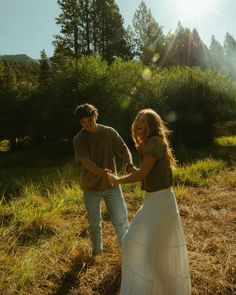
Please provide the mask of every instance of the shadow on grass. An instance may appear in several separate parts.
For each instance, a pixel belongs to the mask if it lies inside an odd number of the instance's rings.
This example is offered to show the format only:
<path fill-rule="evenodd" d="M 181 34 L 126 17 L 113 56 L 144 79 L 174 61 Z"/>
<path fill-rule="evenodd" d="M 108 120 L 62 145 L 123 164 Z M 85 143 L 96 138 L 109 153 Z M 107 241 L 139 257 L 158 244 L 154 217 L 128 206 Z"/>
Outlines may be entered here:
<path fill-rule="evenodd" d="M 52 188 L 52 184 L 60 183 L 64 180 L 68 185 L 73 181 L 78 182 L 80 172 L 78 167 L 75 163 L 73 154 L 68 144 L 61 144 L 59 147 L 54 144 L 44 144 L 44 145 L 32 148 L 4 152 L 0 152 L 0 199 L 7 202 L 21 195 L 25 187 L 30 186 L 38 187 L 42 195 L 47 195 Z"/>
<path fill-rule="evenodd" d="M 107 295 L 117 295 L 119 291 L 120 287 L 121 277 L 121 273 L 120 268 L 119 271 L 114 272 L 116 273 L 112 273 L 108 276 L 99 284 L 98 289 L 98 294 Z"/>
<path fill-rule="evenodd" d="M 78 288 L 80 284 L 79 279 L 80 274 L 84 272 L 86 272 L 87 269 L 94 264 L 94 258 L 92 257 L 84 257 L 84 255 L 80 255 L 80 253 L 78 253 L 73 259 L 71 265 L 71 269 L 67 272 L 65 274 L 63 278 L 60 283 L 59 288 L 55 291 L 54 295 L 65 295 L 69 294 L 72 288 L 76 286 L 76 288 Z"/>

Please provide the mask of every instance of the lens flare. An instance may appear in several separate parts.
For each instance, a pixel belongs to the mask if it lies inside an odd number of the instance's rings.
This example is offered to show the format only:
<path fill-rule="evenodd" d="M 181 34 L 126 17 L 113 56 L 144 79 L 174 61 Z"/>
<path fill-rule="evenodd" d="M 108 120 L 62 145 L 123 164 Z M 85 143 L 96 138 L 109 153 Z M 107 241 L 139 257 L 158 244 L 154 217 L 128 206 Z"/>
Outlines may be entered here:
<path fill-rule="evenodd" d="M 147 68 L 147 69 L 144 70 L 142 74 L 143 79 L 145 80 L 149 80 L 151 77 L 151 70 Z"/>

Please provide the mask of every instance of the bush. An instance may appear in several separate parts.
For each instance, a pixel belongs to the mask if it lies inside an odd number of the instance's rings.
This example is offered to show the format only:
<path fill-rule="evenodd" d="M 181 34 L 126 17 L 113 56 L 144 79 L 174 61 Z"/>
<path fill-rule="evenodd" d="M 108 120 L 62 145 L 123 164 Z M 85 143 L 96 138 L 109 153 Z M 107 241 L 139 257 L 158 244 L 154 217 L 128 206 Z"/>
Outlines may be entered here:
<path fill-rule="evenodd" d="M 192 146 L 208 144 L 213 140 L 214 134 L 214 127 L 216 123 L 232 119 L 236 116 L 236 88 L 232 81 L 221 75 L 212 71 L 203 71 L 199 68 L 182 67 L 175 67 L 163 70 L 159 72 L 153 73 L 152 77 L 148 80 L 143 82 L 141 87 L 133 98 L 132 109 L 136 111 L 141 108 L 150 107 L 156 110 L 170 125 L 174 132 L 174 139 L 177 143 L 181 143 Z"/>

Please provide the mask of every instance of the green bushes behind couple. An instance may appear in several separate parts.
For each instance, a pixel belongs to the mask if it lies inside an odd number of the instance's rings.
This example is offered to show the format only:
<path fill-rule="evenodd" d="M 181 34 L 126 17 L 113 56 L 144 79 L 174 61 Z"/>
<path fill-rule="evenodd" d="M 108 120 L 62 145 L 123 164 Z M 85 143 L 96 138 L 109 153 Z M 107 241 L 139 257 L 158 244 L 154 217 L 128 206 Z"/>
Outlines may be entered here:
<path fill-rule="evenodd" d="M 118 60 L 109 65 L 98 56 L 83 56 L 77 62 L 71 61 L 65 66 L 52 74 L 48 87 L 44 89 L 39 89 L 31 93 L 24 100 L 18 101 L 18 105 L 9 111 L 11 115 L 6 117 L 0 132 L 0 139 L 20 138 L 28 135 L 34 141 L 49 139 L 57 140 L 66 139 L 70 140 L 78 130 L 73 115 L 74 106 L 88 101 L 100 110 L 99 122 L 112 126 L 120 132 L 124 139 L 131 143 L 129 127 L 137 111 L 143 108 L 154 108 L 170 125 L 170 129 L 174 130 L 173 141 L 187 145 L 201 145 L 209 142 L 213 139 L 215 125 L 223 122 L 236 120 L 236 87 L 235 82 L 214 71 L 204 71 L 199 68 L 181 67 L 174 67 L 162 70 L 154 65 L 148 68 L 139 62 Z M 17 116 L 11 113 L 15 111 Z"/>

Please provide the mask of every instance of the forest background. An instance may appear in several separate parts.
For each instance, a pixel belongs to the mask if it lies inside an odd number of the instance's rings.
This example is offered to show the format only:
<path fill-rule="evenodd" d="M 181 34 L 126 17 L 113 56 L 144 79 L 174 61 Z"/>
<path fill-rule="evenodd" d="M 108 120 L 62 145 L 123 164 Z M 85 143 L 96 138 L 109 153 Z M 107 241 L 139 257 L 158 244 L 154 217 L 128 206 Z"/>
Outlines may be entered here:
<path fill-rule="evenodd" d="M 145 2 L 141 2 L 133 18 L 133 26 L 124 27 L 123 20 L 115 1 L 68 0 L 57 2 L 61 9 L 61 13 L 56 20 L 61 29 L 60 35 L 54 36 L 54 54 L 50 59 L 42 48 L 40 62 L 16 62 L 0 59 L 0 140 L 9 139 L 11 148 L 18 146 L 27 139 L 32 144 L 51 140 L 55 141 L 70 140 L 78 129 L 73 117 L 73 111 L 76 105 L 86 102 L 96 105 L 100 111 L 100 120 L 117 128 L 125 139 L 130 137 L 129 126 L 138 109 L 148 106 L 154 108 L 170 125 L 174 131 L 174 140 L 186 144 L 197 144 L 208 143 L 214 136 L 215 127 L 220 123 L 233 120 L 235 116 L 236 41 L 230 33 L 226 34 L 223 46 L 213 36 L 209 48 L 202 41 L 196 29 L 191 30 L 178 23 L 175 33 L 164 35 L 162 28 L 153 17 Z"/>

